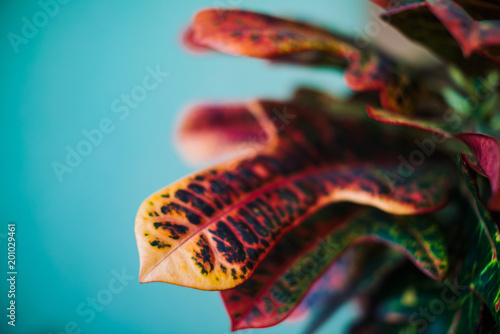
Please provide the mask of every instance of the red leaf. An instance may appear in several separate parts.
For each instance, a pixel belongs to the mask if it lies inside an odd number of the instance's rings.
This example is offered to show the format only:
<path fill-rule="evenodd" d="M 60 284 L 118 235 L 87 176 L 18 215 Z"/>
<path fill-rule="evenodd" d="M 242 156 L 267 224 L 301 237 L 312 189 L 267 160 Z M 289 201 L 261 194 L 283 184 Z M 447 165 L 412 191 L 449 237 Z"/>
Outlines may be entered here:
<path fill-rule="evenodd" d="M 211 49 L 197 42 L 194 37 L 194 33 L 192 29 L 190 28 L 186 28 L 182 34 L 182 42 L 185 47 L 189 50 L 196 53 L 204 53 L 212 51 Z"/>
<path fill-rule="evenodd" d="M 388 10 L 381 16 L 388 22 L 403 32 L 406 36 L 423 44 L 443 58 L 460 66 L 467 72 L 485 72 L 500 64 L 500 57 L 498 51 L 500 44 L 500 20 L 497 20 L 500 8 L 497 4 L 484 1 L 423 0 L 398 2 L 384 1 L 374 1 Z M 485 57 L 493 62 L 488 61 Z"/>
<path fill-rule="evenodd" d="M 343 67 L 347 66 L 345 77 L 347 85 L 352 89 L 358 91 L 380 91 L 381 104 L 387 109 L 404 113 L 411 113 L 415 105 L 414 101 L 419 89 L 414 84 L 404 69 L 398 64 L 379 53 L 372 50 L 360 50 L 350 41 L 321 28 L 308 24 L 241 10 L 226 10 L 222 16 L 219 11 L 211 9 L 202 11 L 195 16 L 191 28 L 193 32 L 192 38 L 196 43 L 218 51 L 230 54 L 307 64 L 328 64 Z"/>
<path fill-rule="evenodd" d="M 490 181 L 492 191 L 492 195 L 489 201 L 489 208 L 493 210 L 500 211 L 500 155 L 499 151 L 500 149 L 498 141 L 494 138 L 486 135 L 474 133 L 461 133 L 454 136 L 463 141 L 472 152 L 482 170 L 482 175 L 487 177 Z M 472 165 L 471 164 L 468 160 L 468 165 Z"/>
<path fill-rule="evenodd" d="M 221 52 L 231 54 L 262 58 L 276 58 L 287 54 L 305 52 L 313 50 L 327 53 L 339 59 L 350 59 L 357 57 L 358 51 L 338 37 L 324 29 L 316 26 L 273 17 L 241 10 L 226 10 L 222 16 L 218 10 L 210 9 L 201 11 L 194 18 L 192 27 L 194 40 L 201 44 Z"/>
<path fill-rule="evenodd" d="M 433 13 L 443 24 L 454 37 L 462 48 L 465 56 L 469 56 L 473 52 L 478 52 L 489 55 L 481 51 L 484 47 L 495 45 L 500 45 L 500 21 L 488 21 L 482 22 L 476 21 L 464 10 L 458 5 L 451 0 L 427 0 L 427 4 L 429 8 Z M 500 64 L 500 58 L 492 58 Z"/>
<path fill-rule="evenodd" d="M 178 143 L 179 150 L 187 161 L 194 163 L 199 163 L 209 161 L 216 158 L 224 158 L 231 157 L 235 155 L 246 155 L 257 152 L 264 147 L 270 140 L 269 136 L 274 134 L 266 132 L 260 123 L 246 106 L 241 104 L 229 105 L 203 105 L 190 109 L 190 111 L 184 118 L 178 131 Z"/>

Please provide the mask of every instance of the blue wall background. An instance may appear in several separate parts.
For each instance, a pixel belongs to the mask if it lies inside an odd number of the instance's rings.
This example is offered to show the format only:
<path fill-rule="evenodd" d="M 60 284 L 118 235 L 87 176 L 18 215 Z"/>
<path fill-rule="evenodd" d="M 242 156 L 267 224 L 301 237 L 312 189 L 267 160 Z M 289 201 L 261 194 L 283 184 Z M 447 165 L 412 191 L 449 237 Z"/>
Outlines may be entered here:
<path fill-rule="evenodd" d="M 0 255 L 4 276 L 7 271 L 7 222 L 17 222 L 17 325 L 14 329 L 6 325 L 7 290 L 6 279 L 1 280 L 1 297 L 0 332 L 15 333 L 198 333 L 228 333 L 229 322 L 217 293 L 200 291 L 159 283 L 139 285 L 137 277 L 139 264 L 134 234 L 134 220 L 139 204 L 152 192 L 195 170 L 181 161 L 172 144 L 173 134 L 180 110 L 192 101 L 249 99 L 258 96 L 286 98 L 299 83 L 312 84 L 334 92 L 346 92 L 340 73 L 287 66 L 272 67 L 258 60 L 220 55 L 198 56 L 186 52 L 179 45 L 179 34 L 198 9 L 219 5 L 257 10 L 278 15 L 303 18 L 347 33 L 354 33 L 367 19 L 365 0 L 344 0 L 272 1 L 259 0 L 121 1 L 75 0 L 59 6 L 55 14 L 44 23 L 41 4 L 35 1 L 3 1 L 0 7 L 1 62 L 0 67 L 1 134 Z M 52 168 L 55 161 L 65 164 L 68 146 L 74 150 L 85 137 L 82 131 L 98 128 L 101 122 L 107 122 L 111 132 L 104 134 L 102 141 L 69 172 L 58 177 Z M 169 75 L 126 115 L 113 112 L 111 104 L 123 94 L 129 94 L 147 75 L 147 67 L 158 67 Z M 28 37 L 15 48 L 10 40 L 14 34 L 21 36 L 25 18 L 32 23 L 34 19 L 43 27 L 28 32 Z M 298 333 L 304 325 L 284 323 L 276 327 L 256 332 L 269 333 Z M 330 330 L 352 314 L 352 308 L 347 307 L 329 323 Z M 93 309 L 88 305 L 98 296 L 107 303 Z M 121 282 L 112 277 L 126 273 Z"/>

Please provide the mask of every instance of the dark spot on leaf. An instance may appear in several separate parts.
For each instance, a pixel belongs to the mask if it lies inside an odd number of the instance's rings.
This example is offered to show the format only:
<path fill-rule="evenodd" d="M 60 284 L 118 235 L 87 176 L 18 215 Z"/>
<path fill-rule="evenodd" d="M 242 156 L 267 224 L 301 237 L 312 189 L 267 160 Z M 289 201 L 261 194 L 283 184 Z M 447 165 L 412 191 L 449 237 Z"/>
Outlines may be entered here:
<path fill-rule="evenodd" d="M 260 38 L 260 36 L 256 34 L 252 34 L 254 35 L 250 35 L 252 36 L 250 37 L 252 41 L 258 41 Z"/>
<path fill-rule="evenodd" d="M 247 248 L 247 253 L 249 258 L 254 261 L 257 261 L 259 257 L 259 253 L 256 249 L 252 248 Z"/>
<path fill-rule="evenodd" d="M 251 226 L 252 226 L 256 233 L 263 237 L 265 237 L 269 235 L 269 233 L 267 229 L 262 225 L 261 225 L 259 221 L 252 216 L 249 211 L 243 208 L 238 209 L 238 214 Z"/>
<path fill-rule="evenodd" d="M 158 239 L 153 240 L 155 241 L 149 241 L 150 245 L 159 249 L 168 248 L 166 247 L 171 247 L 171 245 L 163 242 Z"/>
<path fill-rule="evenodd" d="M 198 225 L 201 223 L 201 217 L 198 215 L 192 212 L 188 209 L 182 206 L 175 203 L 170 203 L 166 204 L 161 207 L 161 212 L 166 215 L 170 214 L 171 212 L 175 212 L 179 214 L 184 213 L 186 217 L 191 224 Z"/>
<path fill-rule="evenodd" d="M 188 189 L 192 190 L 194 193 L 199 194 L 203 194 L 205 192 L 205 188 L 202 186 L 198 184 L 194 183 L 190 183 L 188 186 Z"/>
<path fill-rule="evenodd" d="M 148 215 L 151 217 L 157 217 L 160 215 L 155 211 L 151 211 L 153 212 L 149 212 Z"/>
<path fill-rule="evenodd" d="M 201 268 L 201 274 L 205 275 L 205 277 L 209 273 L 213 271 L 214 267 L 213 263 L 214 261 L 214 256 L 212 252 L 204 235 L 200 235 L 200 237 L 197 242 L 198 250 L 194 252 L 195 256 L 192 257 L 196 265 Z"/>
<path fill-rule="evenodd" d="M 169 237 L 176 240 L 179 239 L 180 235 L 182 235 L 186 234 L 189 229 L 187 226 L 177 224 L 173 224 L 169 222 L 165 221 L 166 222 L 157 222 L 153 223 L 155 229 L 161 228 L 170 232 L 170 233 Z"/>
<path fill-rule="evenodd" d="M 249 226 L 242 222 L 234 219 L 232 217 L 228 216 L 227 218 L 228 222 L 232 224 L 241 236 L 244 242 L 249 244 L 253 244 L 257 243 L 259 239 L 252 230 Z"/>
<path fill-rule="evenodd" d="M 214 235 L 212 239 L 216 242 L 217 250 L 224 256 L 225 260 L 229 263 L 243 263 L 246 259 L 246 253 L 243 245 L 234 234 L 225 222 L 219 221 L 216 226 L 217 228 L 214 230 L 208 230 Z"/>

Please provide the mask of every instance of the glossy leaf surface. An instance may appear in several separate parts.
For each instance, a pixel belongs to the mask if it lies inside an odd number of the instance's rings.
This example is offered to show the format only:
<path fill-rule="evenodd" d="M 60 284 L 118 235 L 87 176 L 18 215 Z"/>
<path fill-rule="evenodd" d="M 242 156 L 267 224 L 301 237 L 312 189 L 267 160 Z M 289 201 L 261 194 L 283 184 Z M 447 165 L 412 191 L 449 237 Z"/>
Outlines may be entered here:
<path fill-rule="evenodd" d="M 337 201 L 349 201 L 370 205 L 394 214 L 415 214 L 435 211 L 447 202 L 447 169 L 445 163 L 424 165 L 396 185 L 390 182 L 391 175 L 397 175 L 400 162 L 397 158 L 400 154 L 407 155 L 412 148 L 401 135 L 385 131 L 372 122 L 348 117 L 336 118 L 319 110 L 315 112 L 272 101 L 262 101 L 246 105 L 268 134 L 269 141 L 263 149 L 197 173 L 151 195 L 140 207 L 136 221 L 136 233 L 141 263 L 140 281 L 145 282 L 162 281 L 207 290 L 219 290 L 231 288 L 245 281 L 284 233 L 326 205 Z"/>

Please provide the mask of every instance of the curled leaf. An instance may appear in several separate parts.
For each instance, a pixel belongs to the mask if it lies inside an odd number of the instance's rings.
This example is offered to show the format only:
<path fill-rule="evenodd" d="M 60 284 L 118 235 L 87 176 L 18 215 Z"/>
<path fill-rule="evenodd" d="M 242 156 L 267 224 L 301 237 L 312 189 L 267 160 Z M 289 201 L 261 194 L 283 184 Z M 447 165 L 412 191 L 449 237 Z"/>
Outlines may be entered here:
<path fill-rule="evenodd" d="M 198 43 L 218 51 L 230 54 L 261 58 L 278 58 L 287 55 L 314 51 L 324 53 L 343 63 L 357 56 L 358 51 L 340 37 L 334 35 L 322 28 L 308 24 L 296 22 L 267 15 L 239 10 L 226 10 L 222 16 L 216 9 L 202 10 L 194 18 L 192 27 L 193 39 Z"/>
<path fill-rule="evenodd" d="M 189 31 L 193 31 L 190 40 L 197 44 L 222 52 L 230 54 L 269 59 L 275 61 L 293 62 L 303 64 L 328 65 L 345 68 L 345 79 L 348 86 L 355 91 L 379 91 L 382 105 L 387 109 L 403 113 L 412 113 L 419 89 L 412 80 L 407 69 L 375 50 L 360 50 L 354 42 L 326 30 L 306 23 L 293 21 L 262 14 L 239 10 L 226 10 L 222 16 L 217 10 L 212 9 L 199 12 L 195 17 Z"/>
<path fill-rule="evenodd" d="M 178 131 L 178 140 L 177 144 L 181 153 L 186 160 L 193 163 L 200 163 L 224 157 L 230 157 L 234 155 L 245 155 L 260 150 L 272 139 L 268 137 L 273 134 L 262 127 L 259 121 L 245 105 L 240 104 L 228 105 L 201 105 L 190 109 L 188 114 L 184 118 Z"/>
<path fill-rule="evenodd" d="M 464 142 L 470 150 L 481 169 L 481 170 L 475 169 L 490 180 L 492 195 L 489 201 L 489 209 L 500 211 L 500 147 L 498 141 L 494 138 L 486 135 L 474 133 L 461 133 L 456 135 L 456 137 Z M 474 165 L 467 160 L 469 165 Z"/>

